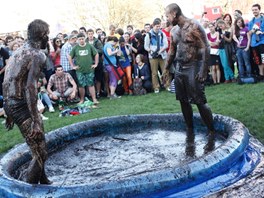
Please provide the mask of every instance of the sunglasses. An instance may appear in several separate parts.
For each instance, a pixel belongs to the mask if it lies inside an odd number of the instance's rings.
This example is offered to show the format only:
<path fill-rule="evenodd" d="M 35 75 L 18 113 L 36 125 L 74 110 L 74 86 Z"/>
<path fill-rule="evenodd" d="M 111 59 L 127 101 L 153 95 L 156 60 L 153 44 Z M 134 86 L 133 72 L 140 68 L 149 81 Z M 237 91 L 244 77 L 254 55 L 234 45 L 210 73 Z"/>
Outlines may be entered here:
<path fill-rule="evenodd" d="M 61 41 L 59 40 L 57 40 L 56 43 L 61 43 Z"/>

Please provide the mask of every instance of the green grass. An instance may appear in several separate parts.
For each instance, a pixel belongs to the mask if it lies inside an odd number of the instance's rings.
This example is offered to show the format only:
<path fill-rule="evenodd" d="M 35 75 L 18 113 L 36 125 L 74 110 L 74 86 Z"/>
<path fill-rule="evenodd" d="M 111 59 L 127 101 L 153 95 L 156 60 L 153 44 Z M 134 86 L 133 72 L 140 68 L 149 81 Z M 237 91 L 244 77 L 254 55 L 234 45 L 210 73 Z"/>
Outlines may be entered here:
<path fill-rule="evenodd" d="M 245 85 L 231 84 L 223 84 L 216 86 L 212 86 L 206 87 L 206 93 L 209 105 L 214 113 L 220 114 L 232 117 L 244 123 L 249 130 L 251 134 L 264 143 L 264 83 L 258 83 L 256 84 Z M 45 113 L 45 116 L 49 117 L 49 120 L 44 121 L 44 127 L 46 132 L 74 123 L 91 119 L 118 115 L 141 114 L 151 114 L 172 113 L 181 112 L 179 102 L 175 100 L 175 95 L 166 91 L 163 91 L 158 94 L 148 94 L 144 96 L 124 96 L 120 99 L 116 100 L 111 100 L 104 98 L 100 99 L 100 108 L 91 110 L 92 112 L 76 116 L 66 117 L 59 117 L 59 113 L 58 109 L 55 113 Z M 3 125 L 0 124 L 0 153 L 6 152 L 9 149 L 15 145 L 24 141 L 17 127 L 16 127 L 11 131 L 7 132 Z M 193 105 L 194 112 L 197 112 L 197 107 Z"/>

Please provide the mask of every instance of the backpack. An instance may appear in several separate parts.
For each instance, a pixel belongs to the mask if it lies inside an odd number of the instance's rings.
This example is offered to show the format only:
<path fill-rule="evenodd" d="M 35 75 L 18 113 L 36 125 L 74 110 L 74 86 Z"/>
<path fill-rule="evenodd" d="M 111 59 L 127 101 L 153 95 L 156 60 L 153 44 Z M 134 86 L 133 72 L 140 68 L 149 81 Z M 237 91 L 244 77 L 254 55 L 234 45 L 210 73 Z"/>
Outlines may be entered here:
<path fill-rule="evenodd" d="M 133 94 L 136 95 L 144 95 L 146 94 L 146 90 L 147 89 L 143 88 L 143 83 L 141 78 L 135 78 L 133 82 Z"/>

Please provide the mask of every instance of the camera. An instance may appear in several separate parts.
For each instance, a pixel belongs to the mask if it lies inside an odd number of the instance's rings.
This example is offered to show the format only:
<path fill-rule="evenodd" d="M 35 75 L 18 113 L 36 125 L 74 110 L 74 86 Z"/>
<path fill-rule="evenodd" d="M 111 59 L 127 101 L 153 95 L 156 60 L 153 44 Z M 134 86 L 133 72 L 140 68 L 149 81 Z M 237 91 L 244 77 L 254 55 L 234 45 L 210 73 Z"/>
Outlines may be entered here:
<path fill-rule="evenodd" d="M 151 54 L 151 55 L 153 59 L 155 59 L 159 58 L 160 55 L 159 55 L 157 51 L 156 51 Z"/>

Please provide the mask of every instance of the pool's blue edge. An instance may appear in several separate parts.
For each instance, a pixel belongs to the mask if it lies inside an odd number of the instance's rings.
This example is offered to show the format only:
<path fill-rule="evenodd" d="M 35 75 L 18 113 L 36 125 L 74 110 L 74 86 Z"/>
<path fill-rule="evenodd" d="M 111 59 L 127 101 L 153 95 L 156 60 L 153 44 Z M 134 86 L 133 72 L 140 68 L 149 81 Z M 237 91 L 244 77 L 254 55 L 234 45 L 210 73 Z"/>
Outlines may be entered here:
<path fill-rule="evenodd" d="M 167 197 L 198 197 L 213 192 L 233 183 L 250 173 L 259 162 L 259 152 L 249 146 L 249 136 L 248 129 L 240 122 L 232 118 L 220 115 L 214 114 L 215 127 L 217 131 L 221 131 L 230 130 L 228 140 L 212 152 L 182 166 L 151 173 L 145 176 L 135 177 L 126 180 L 103 183 L 96 185 L 54 186 L 40 185 L 32 185 L 13 179 L 9 175 L 19 164 L 29 160 L 30 156 L 27 146 L 23 144 L 16 147 L 3 156 L 0 162 L 0 197 L 74 197 Z M 154 114 L 150 115 L 140 115 L 118 116 L 96 119 L 74 124 L 54 131 L 46 135 L 47 143 L 50 152 L 60 146 L 60 144 L 91 135 L 91 134 L 112 133 L 112 129 L 133 126 L 135 130 L 140 130 L 146 128 L 150 125 L 160 127 L 176 127 L 184 128 L 185 126 L 183 121 L 182 114 Z M 139 122 L 137 118 L 144 116 L 141 122 L 147 126 L 135 128 L 135 122 Z M 195 114 L 195 126 L 202 127 L 199 115 Z M 236 172 L 236 178 L 224 177 L 230 173 Z"/>

